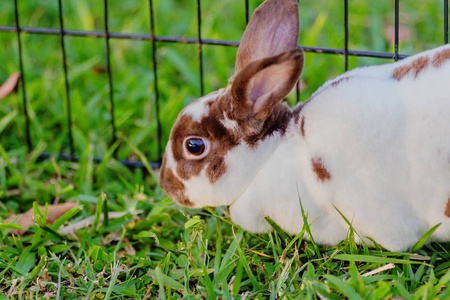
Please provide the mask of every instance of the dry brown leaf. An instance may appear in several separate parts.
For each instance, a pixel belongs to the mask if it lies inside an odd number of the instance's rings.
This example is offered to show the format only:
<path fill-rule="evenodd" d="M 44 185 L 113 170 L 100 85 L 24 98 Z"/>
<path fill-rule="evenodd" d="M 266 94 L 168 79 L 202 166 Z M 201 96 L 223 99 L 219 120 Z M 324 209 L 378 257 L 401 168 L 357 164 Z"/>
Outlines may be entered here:
<path fill-rule="evenodd" d="M 391 263 L 385 265 L 374 270 L 361 275 L 363 278 L 378 274 L 378 273 L 395 268 L 395 264 Z"/>
<path fill-rule="evenodd" d="M 20 76 L 18 72 L 14 72 L 14 73 L 10 75 L 8 79 L 0 86 L 0 100 L 4 98 L 12 92 L 17 85 Z"/>
<path fill-rule="evenodd" d="M 399 25 L 399 35 L 398 37 L 400 42 L 408 41 L 411 37 L 411 31 L 408 26 L 403 25 Z M 384 28 L 384 32 L 386 40 L 392 45 L 395 41 L 395 26 L 393 25 L 386 25 Z"/>
<path fill-rule="evenodd" d="M 65 235 L 69 234 L 81 229 L 89 226 L 93 224 L 95 219 L 95 216 L 90 216 L 76 223 L 63 227 L 58 230 L 58 233 Z M 132 210 L 128 212 L 109 212 L 108 215 L 108 220 L 110 220 L 121 217 L 129 213 L 136 215 L 140 214 L 144 212 L 143 210 Z M 102 213 L 100 217 L 101 224 L 103 224 L 104 215 Z"/>
<path fill-rule="evenodd" d="M 301 79 L 300 78 L 299 84 L 299 88 L 300 92 L 302 92 L 306 90 L 307 86 L 307 84 L 305 80 Z"/>
<path fill-rule="evenodd" d="M 47 223 L 52 224 L 65 213 L 71 209 L 77 206 L 77 204 L 72 202 L 68 202 L 62 204 L 48 205 L 47 220 L 46 218 Z M 34 216 L 34 212 L 32 208 L 20 215 L 20 216 L 16 223 L 22 225 L 23 230 L 13 229 L 10 232 L 13 234 L 19 235 L 23 235 L 31 225 L 35 225 L 32 219 Z M 13 215 L 3 221 L 6 223 L 11 223 L 18 215 Z M 44 206 L 38 206 L 42 212 L 46 211 Z"/>

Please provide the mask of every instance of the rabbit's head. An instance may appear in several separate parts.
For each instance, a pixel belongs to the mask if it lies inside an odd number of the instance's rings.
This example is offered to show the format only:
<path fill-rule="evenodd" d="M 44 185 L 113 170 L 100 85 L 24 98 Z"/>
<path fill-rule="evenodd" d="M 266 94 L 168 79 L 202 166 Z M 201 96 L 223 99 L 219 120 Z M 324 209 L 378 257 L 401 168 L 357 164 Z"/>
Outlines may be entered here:
<path fill-rule="evenodd" d="M 263 144 L 267 137 L 282 134 L 292 116 L 292 110 L 280 102 L 294 87 L 302 70 L 303 64 L 303 51 L 297 48 L 299 30 L 298 5 L 296 0 L 267 0 L 255 12 L 245 31 L 237 53 L 235 72 L 226 87 L 201 98 L 184 108 L 173 127 L 162 164 L 160 182 L 162 187 L 172 199 L 184 206 L 193 207 L 228 205 L 235 201 L 256 174 L 262 161 L 272 151 L 274 146 Z"/>

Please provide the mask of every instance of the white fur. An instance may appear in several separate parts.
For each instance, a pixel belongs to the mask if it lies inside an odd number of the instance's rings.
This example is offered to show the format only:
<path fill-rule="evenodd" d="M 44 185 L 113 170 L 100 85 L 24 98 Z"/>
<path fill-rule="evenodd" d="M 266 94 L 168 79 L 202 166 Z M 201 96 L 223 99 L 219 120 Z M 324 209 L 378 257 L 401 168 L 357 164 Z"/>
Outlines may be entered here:
<path fill-rule="evenodd" d="M 222 93 L 222 90 L 219 90 L 202 97 L 191 103 L 183 109 L 183 113 L 186 114 L 190 115 L 193 119 L 194 121 L 199 122 L 200 122 L 202 118 L 208 114 L 209 110 L 209 108 L 207 104 L 208 102 L 213 101 Z"/>
<path fill-rule="evenodd" d="M 225 120 L 221 120 L 221 124 L 227 129 L 232 131 L 239 130 L 239 128 L 238 123 L 234 120 L 229 119 L 226 113 L 225 112 L 223 113 L 224 119 Z"/>
<path fill-rule="evenodd" d="M 434 235 L 435 239 L 450 240 L 450 219 L 443 214 L 450 194 L 450 83 L 450 59 L 437 69 L 431 64 L 434 54 L 450 47 L 444 46 L 418 55 L 431 57 L 430 64 L 415 77 L 413 73 L 405 75 L 400 81 L 391 76 L 395 68 L 411 63 L 417 56 L 393 64 L 357 69 L 347 73 L 325 84 L 302 109 L 300 117 L 304 117 L 304 137 L 298 126 L 292 119 L 285 135 L 275 134 L 266 138 L 254 149 L 249 149 L 244 142 L 231 150 L 226 157 L 227 173 L 214 184 L 210 184 L 204 173 L 185 182 L 187 195 L 198 206 L 230 205 L 231 219 L 250 232 L 267 232 L 270 228 L 264 217 L 269 216 L 282 228 L 290 234 L 298 233 L 303 225 L 300 207 L 300 200 L 307 215 L 316 242 L 332 245 L 346 238 L 349 227 L 336 209 L 340 210 L 351 223 L 361 238 L 370 245 L 369 236 L 389 250 L 398 251 L 408 249 L 432 226 L 443 223 Z M 312 160 L 320 158 L 332 178 L 323 181 L 319 180 L 312 167 Z M 235 129 L 234 122 L 226 120 L 224 126 Z M 350 77 L 335 86 L 331 84 L 343 77 Z"/>
<path fill-rule="evenodd" d="M 251 149 L 245 144 L 241 144 L 233 149 L 225 156 L 225 162 L 228 167 L 226 175 L 222 177 L 215 183 L 211 184 L 205 173 L 206 166 L 199 176 L 192 177 L 185 182 L 186 190 L 186 196 L 190 199 L 195 199 L 194 203 L 196 207 L 211 206 L 230 205 L 244 193 L 250 183 L 249 182 L 253 177 L 256 169 L 261 167 L 261 161 L 270 158 L 274 150 L 272 145 L 255 149 Z M 232 174 L 235 176 L 226 176 Z"/>
<path fill-rule="evenodd" d="M 346 237 L 348 226 L 335 208 L 339 209 L 353 225 L 362 238 L 370 237 L 388 249 L 396 251 L 408 249 L 427 231 L 436 224 L 443 223 L 434 235 L 435 240 L 450 240 L 450 218 L 443 215 L 450 193 L 450 60 L 438 68 L 430 65 L 415 78 L 414 74 L 408 74 L 399 81 L 392 77 L 393 70 L 400 65 L 408 64 L 419 56 L 415 56 L 399 63 L 360 69 L 347 73 L 350 78 L 334 87 L 329 82 L 306 104 L 301 113 L 305 120 L 305 139 L 291 122 L 290 133 L 282 140 L 270 138 L 258 147 L 269 147 L 269 143 L 277 143 L 278 147 L 262 169 L 254 169 L 255 174 L 245 192 L 230 207 L 232 220 L 251 232 L 264 232 L 270 228 L 262 218 L 267 215 L 289 233 L 294 234 L 300 231 L 302 224 L 299 202 L 301 200 L 310 222 L 315 221 L 311 227 L 315 240 L 320 243 L 333 244 Z M 312 169 L 311 160 L 321 157 L 332 179 L 321 182 Z M 432 58 L 434 54 L 450 47 L 446 46 L 419 54 Z"/>
<path fill-rule="evenodd" d="M 347 237 L 349 226 L 337 210 L 341 212 L 357 231 L 356 241 L 371 244 L 369 237 L 389 250 L 398 251 L 406 250 L 413 245 L 434 225 L 442 223 L 432 237 L 436 240 L 450 241 L 450 218 L 444 214 L 450 195 L 450 58 L 438 67 L 433 62 L 436 54 L 450 47 L 447 45 L 416 55 L 395 63 L 355 69 L 324 84 L 300 110 L 300 115 L 291 119 L 284 134 L 277 131 L 261 140 L 251 149 L 244 140 L 225 155 L 227 170 L 215 183 L 211 184 L 203 168 L 200 174 L 182 182 L 185 186 L 185 195 L 196 207 L 230 205 L 231 219 L 248 231 L 259 233 L 272 229 L 263 217 L 268 216 L 289 234 L 296 234 L 303 228 L 300 202 L 307 215 L 313 237 L 317 243 L 332 245 Z M 264 44 L 268 56 L 279 54 L 276 50 L 279 45 L 289 51 L 292 39 L 285 36 L 276 45 L 264 42 L 281 28 L 297 29 L 297 19 L 274 16 L 281 26 L 266 26 L 272 13 L 283 13 L 283 9 L 273 10 L 281 5 L 291 8 L 298 4 L 293 0 L 267 0 L 258 10 L 267 10 L 251 21 L 250 32 L 245 34 L 236 60 L 240 63 L 260 59 L 253 48 Z M 278 82 L 282 85 L 288 81 L 287 68 L 281 69 L 278 63 L 270 67 L 277 72 L 262 72 L 263 83 L 257 83 L 270 98 L 275 100 Z M 226 90 L 222 89 L 199 99 L 185 108 L 182 113 L 190 115 L 198 123 L 209 111 L 207 103 L 216 100 Z M 183 147 L 169 143 L 166 150 L 166 166 L 176 173 L 176 163 L 172 155 L 172 147 Z M 238 123 L 225 115 L 222 126 L 235 132 L 240 130 Z M 407 73 L 394 77 L 394 70 L 404 66 L 416 66 Z M 412 63 L 420 57 L 428 57 L 428 65 L 422 69 Z M 254 112 L 267 103 L 260 96 L 252 103 Z M 312 162 L 320 162 L 322 171 L 316 174 Z M 297 70 L 294 60 L 284 60 L 287 66 Z"/>

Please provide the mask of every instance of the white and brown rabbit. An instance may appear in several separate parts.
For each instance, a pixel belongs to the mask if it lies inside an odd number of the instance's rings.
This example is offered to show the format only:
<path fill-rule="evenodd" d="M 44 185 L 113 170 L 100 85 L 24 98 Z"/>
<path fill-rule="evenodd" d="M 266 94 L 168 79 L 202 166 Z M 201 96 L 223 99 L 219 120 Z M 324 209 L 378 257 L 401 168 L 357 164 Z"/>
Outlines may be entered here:
<path fill-rule="evenodd" d="M 426 232 L 436 224 L 442 223 L 432 237 L 436 240 L 450 240 L 450 46 L 444 46 L 412 56 L 396 63 L 355 69 L 327 82 L 307 102 L 292 109 L 281 101 L 293 88 L 303 68 L 304 52 L 297 48 L 299 31 L 298 6 L 296 0 L 267 0 L 255 12 L 245 31 L 237 56 L 234 74 L 226 87 L 201 98 L 187 106 L 180 114 L 172 130 L 162 165 L 160 182 L 162 187 L 172 199 L 183 206 L 196 207 L 229 205 L 232 220 L 246 230 L 256 233 L 268 232 L 271 228 L 263 217 L 268 216 L 287 232 L 293 234 L 300 232 L 303 225 L 300 201 L 311 225 L 312 235 L 318 243 L 332 245 L 346 238 L 349 227 L 337 209 L 350 221 L 362 239 L 370 244 L 368 237 L 392 251 L 407 250 Z"/>

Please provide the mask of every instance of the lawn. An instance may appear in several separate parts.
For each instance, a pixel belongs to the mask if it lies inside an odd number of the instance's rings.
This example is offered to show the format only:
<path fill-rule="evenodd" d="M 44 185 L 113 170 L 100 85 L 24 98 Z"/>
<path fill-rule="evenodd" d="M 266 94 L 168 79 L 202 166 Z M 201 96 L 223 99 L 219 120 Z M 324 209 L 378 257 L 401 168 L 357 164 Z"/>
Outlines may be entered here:
<path fill-rule="evenodd" d="M 288 236 L 274 225 L 274 232 L 261 235 L 249 234 L 230 222 L 226 207 L 198 210 L 182 208 L 171 201 L 158 186 L 157 171 L 149 168 L 147 163 L 159 161 L 151 41 L 110 38 L 111 64 L 117 141 L 113 142 L 105 41 L 102 37 L 65 36 L 74 149 L 80 160 L 75 162 L 54 158 L 38 159 L 41 153 L 70 153 L 65 85 L 59 35 L 21 33 L 21 37 L 32 152 L 27 147 L 22 89 L 18 89 L 0 101 L 0 299 L 52 298 L 61 299 L 180 299 L 255 299 L 379 299 L 397 297 L 405 299 L 450 299 L 450 264 L 449 243 L 433 243 L 421 247 L 422 239 L 411 252 L 391 253 L 379 247 L 374 249 L 353 244 L 351 237 L 358 232 L 349 231 L 349 239 L 329 249 L 304 239 L 308 226 L 296 237 Z M 170 129 L 179 111 L 200 95 L 198 48 L 196 44 L 157 42 L 156 47 L 157 73 L 162 135 L 162 145 L 166 143 Z M 349 0 L 349 49 L 393 52 L 394 1 L 355 1 Z M 400 1 L 400 54 L 411 54 L 444 44 L 444 1 Z M 300 1 L 301 32 L 299 45 L 342 49 L 344 44 L 343 1 L 336 0 Z M 201 1 L 201 38 L 239 41 L 245 27 L 245 2 L 234 0 L 213 1 Z M 154 0 L 155 35 L 197 38 L 197 1 Z M 108 0 L 108 25 L 111 33 L 150 34 L 149 0 Z M 305 69 L 301 77 L 300 101 L 305 101 L 320 85 L 344 71 L 344 56 L 307 52 Z M 203 44 L 204 94 L 223 87 L 233 71 L 236 48 Z M 64 27 L 68 30 L 104 31 L 104 6 L 101 0 L 63 0 Z M 58 0 L 21 0 L 19 4 L 20 27 L 59 28 Z M 19 69 L 17 36 L 15 32 L 0 31 L 0 84 Z M 34 207 L 36 224 L 23 235 L 11 234 L 17 226 L 3 223 L 4 219 Z M 47 203 L 76 203 L 75 207 L 53 224 L 45 223 L 45 208 L 42 212 L 36 207 Z M 15 26 L 14 0 L 1 0 L 0 5 L 0 26 Z M 349 57 L 349 69 L 359 66 L 392 62 L 387 58 Z M 148 167 L 129 169 L 119 160 L 140 161 Z M 263 1 L 250 1 L 250 12 Z M 293 92 L 288 98 L 290 104 L 295 104 L 296 96 Z"/>

